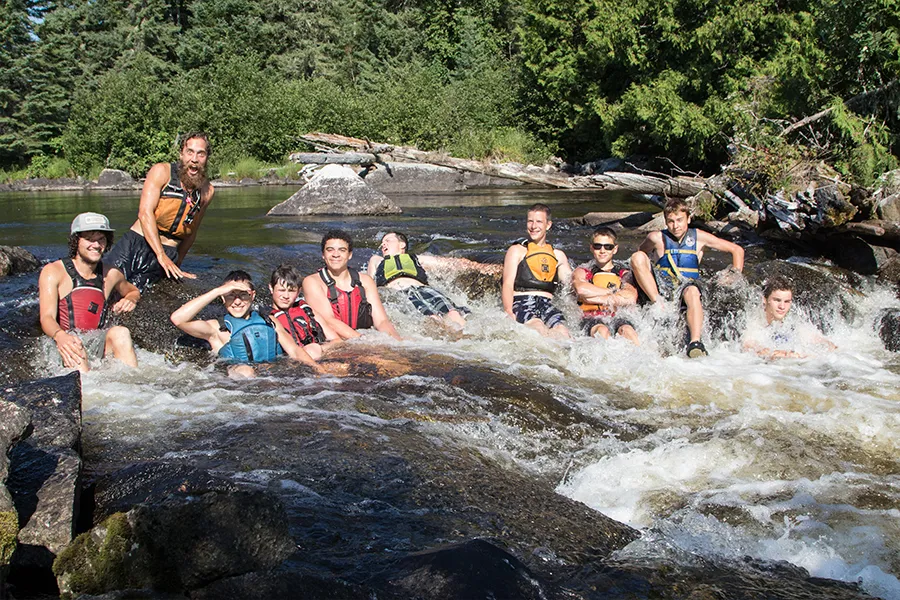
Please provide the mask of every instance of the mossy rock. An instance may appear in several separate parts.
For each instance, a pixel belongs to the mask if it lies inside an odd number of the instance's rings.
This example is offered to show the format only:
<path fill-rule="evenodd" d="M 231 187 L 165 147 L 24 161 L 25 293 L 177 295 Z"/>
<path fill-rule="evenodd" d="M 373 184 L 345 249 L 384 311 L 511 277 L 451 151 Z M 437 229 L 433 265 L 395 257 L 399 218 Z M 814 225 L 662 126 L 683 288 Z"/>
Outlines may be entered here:
<path fill-rule="evenodd" d="M 17 536 L 19 529 L 18 517 L 16 511 L 0 511 L 0 567 L 8 565 L 17 545 Z"/>
<path fill-rule="evenodd" d="M 133 546 L 133 533 L 125 513 L 117 513 L 112 515 L 101 524 L 90 531 L 80 535 L 58 555 L 53 565 L 53 571 L 56 576 L 62 598 L 70 598 L 82 593 L 96 595 L 111 590 L 126 588 L 129 582 L 128 555 Z"/>

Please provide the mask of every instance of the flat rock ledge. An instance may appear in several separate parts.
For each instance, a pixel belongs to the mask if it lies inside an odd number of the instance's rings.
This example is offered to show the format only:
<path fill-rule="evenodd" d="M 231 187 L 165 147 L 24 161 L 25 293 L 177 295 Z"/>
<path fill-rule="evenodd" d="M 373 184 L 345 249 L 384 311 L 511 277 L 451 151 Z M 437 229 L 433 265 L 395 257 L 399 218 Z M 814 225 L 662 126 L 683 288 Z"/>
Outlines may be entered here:
<path fill-rule="evenodd" d="M 372 215 L 395 214 L 403 212 L 388 197 L 370 186 L 350 168 L 342 165 L 327 165 L 314 175 L 308 183 L 285 201 L 272 208 L 268 214 L 272 216 L 330 215 Z"/>

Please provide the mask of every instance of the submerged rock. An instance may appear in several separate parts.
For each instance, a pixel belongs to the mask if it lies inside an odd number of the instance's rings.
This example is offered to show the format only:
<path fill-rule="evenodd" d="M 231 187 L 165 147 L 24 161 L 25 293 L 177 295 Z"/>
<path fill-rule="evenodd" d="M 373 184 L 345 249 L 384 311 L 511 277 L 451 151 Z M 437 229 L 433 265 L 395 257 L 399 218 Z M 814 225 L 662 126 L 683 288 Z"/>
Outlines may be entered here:
<path fill-rule="evenodd" d="M 342 165 L 327 165 L 314 175 L 310 181 L 288 199 L 272 208 L 267 214 L 271 216 L 290 216 L 320 214 L 365 215 L 396 214 L 402 212 L 388 197 L 370 186 L 350 168 Z"/>
<path fill-rule="evenodd" d="M 884 309 L 880 314 L 876 322 L 876 328 L 883 343 L 886 349 L 893 352 L 900 352 L 900 309 Z"/>
<path fill-rule="evenodd" d="M 514 598 L 524 600 L 546 600 L 569 597 L 532 572 L 513 555 L 484 540 L 476 539 L 448 547 L 409 555 L 399 561 L 401 572 L 393 577 L 389 583 L 390 587 L 399 591 L 404 598 L 421 597 L 433 600 L 452 600 L 464 598 Z"/>
<path fill-rule="evenodd" d="M 59 555 L 53 567 L 60 590 L 65 596 L 83 593 L 97 594 L 119 589 L 136 588 L 175 592 L 198 588 L 220 579 L 277 566 L 296 550 L 287 530 L 287 517 L 281 504 L 269 493 L 242 491 L 230 493 L 210 492 L 201 496 L 173 495 L 158 504 L 141 504 L 126 513 L 116 513 L 88 532 L 81 535 Z"/>
<path fill-rule="evenodd" d="M 12 275 L 34 271 L 39 268 L 40 263 L 35 256 L 28 251 L 20 247 L 0 246 L 0 276 Z"/>

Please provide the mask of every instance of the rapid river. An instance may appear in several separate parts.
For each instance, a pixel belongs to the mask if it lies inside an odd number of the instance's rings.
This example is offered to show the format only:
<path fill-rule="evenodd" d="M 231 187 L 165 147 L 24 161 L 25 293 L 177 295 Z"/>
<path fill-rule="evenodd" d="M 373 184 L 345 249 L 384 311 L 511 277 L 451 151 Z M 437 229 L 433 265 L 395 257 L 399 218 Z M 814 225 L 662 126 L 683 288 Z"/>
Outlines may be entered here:
<path fill-rule="evenodd" d="M 654 317 L 644 316 L 637 325 L 643 345 L 579 338 L 568 344 L 543 339 L 503 317 L 498 290 L 472 298 L 445 273 L 435 272 L 433 282 L 473 309 L 463 337 L 449 335 L 388 297 L 386 307 L 405 341 L 397 343 L 377 335 L 348 345 L 369 356 L 408 357 L 403 367 L 344 377 L 313 377 L 301 369 L 241 383 L 228 380 L 216 366 L 174 361 L 145 348 L 138 349 L 139 370 L 109 363 L 83 377 L 84 445 L 88 471 L 148 458 L 188 461 L 210 467 L 237 480 L 277 488 L 296 512 L 315 500 L 317 481 L 297 481 L 276 466 L 224 455 L 227 448 L 240 444 L 250 425 L 326 420 L 342 431 L 388 436 L 394 427 L 419 427 L 434 443 L 461 446 L 527 476 L 553 482 L 558 492 L 639 530 L 643 535 L 618 553 L 618 559 L 688 561 L 701 557 L 733 561 L 748 557 L 793 563 L 815 576 L 857 582 L 871 595 L 900 600 L 900 356 L 885 351 L 872 327 L 879 309 L 900 306 L 895 293 L 865 280 L 837 296 L 809 294 L 795 304 L 796 319 L 817 324 L 838 347 L 832 353 L 811 347 L 809 358 L 771 362 L 741 351 L 740 340 L 708 334 L 709 357 L 694 361 L 670 350 Z M 219 190 L 184 268 L 201 276 L 190 288 L 192 294 L 212 285 L 233 267 L 250 271 L 260 289 L 279 262 L 292 262 L 306 274 L 320 266 L 320 233 L 335 226 L 350 230 L 357 243 L 351 265 L 362 269 L 385 230 L 408 232 L 413 249 L 499 264 L 510 241 L 524 234 L 525 206 L 541 200 L 554 208 L 550 241 L 562 248 L 577 265 L 586 260 L 589 228 L 565 221 L 592 211 L 648 210 L 646 204 L 617 195 L 510 190 L 399 199 L 403 216 L 287 219 L 265 217 L 266 211 L 294 190 L 274 187 Z M 87 210 L 106 213 L 119 234 L 132 224 L 139 194 L 7 194 L 1 197 L 0 244 L 24 246 L 45 262 L 62 256 L 72 216 Z M 541 427 L 541 419 L 517 418 L 491 407 L 491 390 L 502 384 L 527 392 L 536 386 L 595 421 L 615 424 L 628 435 L 593 430 L 583 423 Z M 37 273 L 0 280 L 0 318 L 7 322 L 37 311 Z M 736 293 L 742 300 L 730 326 L 739 330 L 762 314 L 759 289 L 743 282 Z M 425 357 L 445 367 L 461 364 L 483 369 L 481 386 L 460 387 L 415 357 Z M 34 325 L 24 335 L 35 377 L 55 374 L 41 354 Z M 415 545 L 413 534 L 384 531 L 382 541 L 398 550 Z M 636 233 L 620 237 L 620 258 L 627 258 L 641 240 Z M 748 250 L 748 263 L 765 259 L 763 248 Z M 0 341 L 4 361 L 11 360 L 9 338 Z M 706 268 L 724 265 L 722 257 L 707 256 Z M 571 300 L 564 307 L 572 323 L 577 309 Z"/>

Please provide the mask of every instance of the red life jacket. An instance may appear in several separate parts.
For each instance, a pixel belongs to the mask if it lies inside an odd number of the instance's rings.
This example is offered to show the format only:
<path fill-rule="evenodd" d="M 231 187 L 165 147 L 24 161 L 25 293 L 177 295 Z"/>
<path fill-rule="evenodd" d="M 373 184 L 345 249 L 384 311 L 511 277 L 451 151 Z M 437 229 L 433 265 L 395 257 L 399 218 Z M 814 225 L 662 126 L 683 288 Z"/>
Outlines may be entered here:
<path fill-rule="evenodd" d="M 64 330 L 69 331 L 74 329 L 87 330 L 99 329 L 103 325 L 105 314 L 105 302 L 103 266 L 102 262 L 98 262 L 97 275 L 93 280 L 87 280 L 80 276 L 76 270 L 72 259 L 63 259 L 63 263 L 67 273 L 72 280 L 73 288 L 71 292 L 59 300 L 57 322 Z"/>
<path fill-rule="evenodd" d="M 371 311 L 371 305 L 366 299 L 365 291 L 361 283 L 358 272 L 349 269 L 352 287 L 350 292 L 337 288 L 334 279 L 328 274 L 327 269 L 323 267 L 319 272 L 321 278 L 328 288 L 328 298 L 332 306 L 335 317 L 354 329 L 364 329 L 373 327 Z"/>
<path fill-rule="evenodd" d="M 313 343 L 323 343 L 325 339 L 324 331 L 315 319 L 313 310 L 304 300 L 298 298 L 297 302 L 286 311 L 272 307 L 272 314 L 292 336 L 297 343 L 304 346 Z"/>

